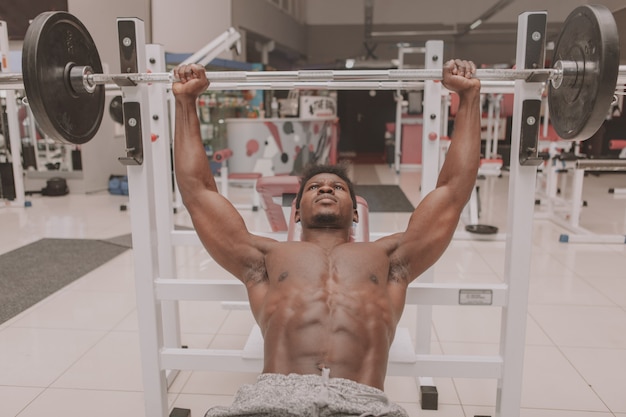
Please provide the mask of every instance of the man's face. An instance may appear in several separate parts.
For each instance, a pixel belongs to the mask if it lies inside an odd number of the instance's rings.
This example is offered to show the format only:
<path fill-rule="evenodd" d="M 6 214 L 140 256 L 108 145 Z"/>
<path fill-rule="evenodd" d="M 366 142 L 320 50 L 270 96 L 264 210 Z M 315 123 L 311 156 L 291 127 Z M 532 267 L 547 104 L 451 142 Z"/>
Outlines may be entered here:
<path fill-rule="evenodd" d="M 302 196 L 300 204 L 300 208 L 296 211 L 295 220 L 301 222 L 304 227 L 326 227 L 339 228 L 350 227 L 353 222 L 358 222 L 357 210 L 353 207 L 353 203 L 347 183 L 339 177 L 333 174 L 327 173 L 321 173 L 313 177 L 306 182 L 302 192 Z"/>

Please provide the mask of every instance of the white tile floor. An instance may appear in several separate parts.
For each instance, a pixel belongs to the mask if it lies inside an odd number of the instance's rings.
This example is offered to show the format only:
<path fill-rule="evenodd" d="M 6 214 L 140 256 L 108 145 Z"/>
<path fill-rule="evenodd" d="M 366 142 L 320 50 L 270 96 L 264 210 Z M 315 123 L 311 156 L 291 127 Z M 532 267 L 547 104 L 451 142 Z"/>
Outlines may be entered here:
<path fill-rule="evenodd" d="M 31 417 L 52 416 L 75 417 L 145 416 L 143 401 L 132 253 L 131 249 L 0 326 L 0 417 Z M 557 241 L 564 230 L 548 220 L 533 220 L 533 240 L 521 417 L 626 417 L 626 244 L 565 244 Z M 130 233 L 129 213 L 118 210 L 127 198 L 102 193 L 93 195 L 72 195 L 61 197 L 32 197 L 33 207 L 22 209 L 0 208 L 0 254 L 42 238 L 108 238 Z M 498 354 L 500 311 L 496 307 L 433 307 L 433 353 Z M 416 383 L 412 378 L 388 377 L 385 389 L 392 400 L 402 403 L 411 416 L 455 416 L 494 415 L 497 381 L 456 378 L 435 379 L 439 393 L 439 411 L 423 411 L 419 409 Z M 181 302 L 182 342 L 192 347 L 242 348 L 253 321 L 248 311 L 223 310 L 218 304 Z M 503 278 L 505 244 L 501 241 L 454 240 L 434 269 L 437 282 L 500 282 Z M 192 409 L 192 416 L 199 417 L 212 405 L 229 403 L 237 387 L 256 378 L 251 373 L 181 372 L 169 390 L 169 405 Z M 606 192 L 609 187 L 626 187 L 626 175 L 586 176 L 583 198 L 589 203 L 582 212 L 581 225 L 594 233 L 626 235 L 626 199 Z M 481 180 L 481 222 L 498 226 L 505 233 L 508 177 Z M 386 166 L 354 166 L 354 177 L 357 182 L 399 184 L 414 203 L 419 200 L 419 172 L 407 171 L 396 177 Z M 225 274 L 199 247 L 181 247 L 176 250 L 178 276 L 192 278 Z M 370 213 L 371 232 L 387 232 L 403 229 L 409 214 Z M 251 229 L 269 231 L 263 211 L 242 213 Z M 401 324 L 410 326 L 416 311 L 408 306 Z M 189 225 L 185 212 L 176 215 L 176 224 Z"/>

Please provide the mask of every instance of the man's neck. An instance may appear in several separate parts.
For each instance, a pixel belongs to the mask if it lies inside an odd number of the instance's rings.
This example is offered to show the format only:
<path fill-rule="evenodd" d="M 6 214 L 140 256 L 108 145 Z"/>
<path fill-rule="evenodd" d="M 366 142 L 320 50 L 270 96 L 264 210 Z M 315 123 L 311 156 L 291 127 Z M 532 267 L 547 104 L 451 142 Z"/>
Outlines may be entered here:
<path fill-rule="evenodd" d="M 350 230 L 338 228 L 328 228 L 307 228 L 302 230 L 301 240 L 307 242 L 316 244 L 327 249 L 331 249 L 339 245 L 350 242 Z"/>

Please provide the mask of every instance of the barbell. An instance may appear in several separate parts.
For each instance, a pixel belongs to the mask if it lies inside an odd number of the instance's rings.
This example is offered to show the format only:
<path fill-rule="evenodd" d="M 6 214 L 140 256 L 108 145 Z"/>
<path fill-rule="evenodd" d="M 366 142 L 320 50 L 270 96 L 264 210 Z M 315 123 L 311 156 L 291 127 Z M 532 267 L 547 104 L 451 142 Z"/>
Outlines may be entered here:
<path fill-rule="evenodd" d="M 0 74 L 0 88 L 23 85 L 28 102 L 41 129 L 46 135 L 70 144 L 84 144 L 97 133 L 104 113 L 105 85 L 112 83 L 122 86 L 130 86 L 142 83 L 177 82 L 172 73 L 144 73 L 104 74 L 96 46 L 85 26 L 74 16 L 65 12 L 44 12 L 36 17 L 29 26 L 24 41 L 22 59 L 23 74 Z M 592 136 L 605 120 L 614 97 L 618 76 L 622 71 L 619 65 L 619 43 L 617 27 L 612 14 L 606 7 L 599 5 L 585 5 L 577 8 L 567 17 L 555 47 L 552 68 L 509 69 L 477 69 L 476 77 L 482 80 L 525 80 L 529 82 L 547 82 L 551 121 L 559 137 L 568 140 L 583 140 Z M 207 72 L 211 90 L 320 88 L 333 89 L 418 89 L 424 84 L 417 81 L 442 79 L 442 70 L 399 69 L 395 70 L 362 70 L 244 71 Z"/>

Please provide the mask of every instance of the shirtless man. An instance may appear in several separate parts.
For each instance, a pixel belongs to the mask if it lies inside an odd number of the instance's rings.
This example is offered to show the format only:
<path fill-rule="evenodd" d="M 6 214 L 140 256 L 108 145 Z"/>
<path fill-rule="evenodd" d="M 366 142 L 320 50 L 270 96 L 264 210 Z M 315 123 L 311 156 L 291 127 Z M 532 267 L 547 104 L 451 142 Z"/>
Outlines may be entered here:
<path fill-rule="evenodd" d="M 176 101 L 175 154 L 175 172 L 180 192 L 200 239 L 213 259 L 246 285 L 252 312 L 264 337 L 264 369 L 256 384 L 242 386 L 231 407 L 215 407 L 207 412 L 207 416 L 313 416 L 322 415 L 407 416 L 402 408 L 388 401 L 383 391 L 389 352 L 403 310 L 408 284 L 436 262 L 448 245 L 458 224 L 460 215 L 473 190 L 480 158 L 480 81 L 474 78 L 475 65 L 468 61 L 450 59 L 443 68 L 443 85 L 461 96 L 451 144 L 434 190 L 423 199 L 411 216 L 405 231 L 391 234 L 374 242 L 350 243 L 351 224 L 358 221 L 353 187 L 344 171 L 337 167 L 319 167 L 303 179 L 297 199 L 296 219 L 302 226 L 301 242 L 283 242 L 250 234 L 241 216 L 229 201 L 219 194 L 202 144 L 195 100 L 208 86 L 204 67 L 196 65 L 181 65 L 174 70 L 180 81 L 172 85 Z"/>

